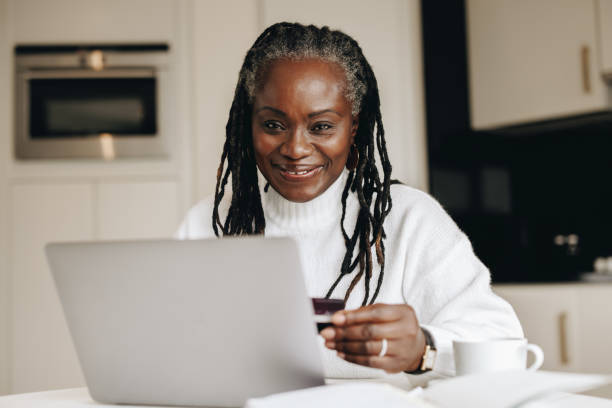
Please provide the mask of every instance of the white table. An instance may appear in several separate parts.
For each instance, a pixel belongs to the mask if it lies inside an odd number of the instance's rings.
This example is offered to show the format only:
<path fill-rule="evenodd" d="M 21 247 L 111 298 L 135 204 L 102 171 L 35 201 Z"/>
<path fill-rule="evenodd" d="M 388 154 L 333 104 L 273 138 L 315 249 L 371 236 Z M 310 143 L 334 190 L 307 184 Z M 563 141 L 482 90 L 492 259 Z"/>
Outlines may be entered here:
<path fill-rule="evenodd" d="M 22 394 L 18 394 L 0 397 L 0 408 L 93 408 L 110 407 L 117 408 L 117 405 L 110 405 L 98 403 L 92 400 L 86 388 L 75 388 L 69 389 L 41 392 Z M 564 408 L 612 408 L 612 400 L 590 396 L 575 394 L 559 393 L 544 400 L 529 405 L 525 405 L 525 408 L 543 408 L 547 407 Z M 142 408 L 155 408 L 150 405 Z"/>

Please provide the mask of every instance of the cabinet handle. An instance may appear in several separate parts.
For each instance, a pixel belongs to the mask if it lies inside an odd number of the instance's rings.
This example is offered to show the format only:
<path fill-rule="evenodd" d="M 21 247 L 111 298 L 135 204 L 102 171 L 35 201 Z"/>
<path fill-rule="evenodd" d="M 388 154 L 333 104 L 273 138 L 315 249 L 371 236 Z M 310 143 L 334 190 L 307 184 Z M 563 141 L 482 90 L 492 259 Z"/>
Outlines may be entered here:
<path fill-rule="evenodd" d="M 582 46 L 581 51 L 581 57 L 582 77 L 583 87 L 584 93 L 591 93 L 590 66 L 590 50 L 589 46 Z"/>
<path fill-rule="evenodd" d="M 567 324 L 568 316 L 567 312 L 561 312 L 558 317 L 559 336 L 560 354 L 560 358 L 561 364 L 565 365 L 569 364 L 568 342 L 567 335 Z"/>

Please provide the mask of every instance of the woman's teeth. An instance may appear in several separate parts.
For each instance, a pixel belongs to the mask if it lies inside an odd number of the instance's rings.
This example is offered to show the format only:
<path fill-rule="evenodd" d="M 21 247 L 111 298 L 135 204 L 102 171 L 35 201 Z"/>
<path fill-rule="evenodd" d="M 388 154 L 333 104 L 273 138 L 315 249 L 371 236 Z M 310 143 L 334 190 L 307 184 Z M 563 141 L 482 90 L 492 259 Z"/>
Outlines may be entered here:
<path fill-rule="evenodd" d="M 288 173 L 294 175 L 301 175 L 306 174 L 315 169 L 310 169 L 312 170 L 307 170 L 296 172 L 288 170 L 285 171 Z"/>
<path fill-rule="evenodd" d="M 291 170 L 284 168 L 280 168 L 282 174 L 289 178 L 294 179 L 298 179 L 310 177 L 315 175 L 321 168 L 321 166 L 317 166 L 309 169 L 299 170 L 293 169 L 295 170 Z"/>

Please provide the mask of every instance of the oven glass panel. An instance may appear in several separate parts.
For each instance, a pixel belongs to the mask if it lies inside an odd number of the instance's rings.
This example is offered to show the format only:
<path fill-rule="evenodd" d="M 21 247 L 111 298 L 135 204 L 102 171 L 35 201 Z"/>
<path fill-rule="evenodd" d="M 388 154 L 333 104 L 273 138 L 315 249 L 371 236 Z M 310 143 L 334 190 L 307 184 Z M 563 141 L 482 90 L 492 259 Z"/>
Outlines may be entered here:
<path fill-rule="evenodd" d="M 97 136 L 101 133 L 109 133 L 117 137 L 130 135 L 155 136 L 157 132 L 156 115 L 156 78 L 80 78 L 78 79 L 33 79 L 29 81 L 30 97 L 30 138 L 35 139 L 49 139 L 67 137 Z"/>

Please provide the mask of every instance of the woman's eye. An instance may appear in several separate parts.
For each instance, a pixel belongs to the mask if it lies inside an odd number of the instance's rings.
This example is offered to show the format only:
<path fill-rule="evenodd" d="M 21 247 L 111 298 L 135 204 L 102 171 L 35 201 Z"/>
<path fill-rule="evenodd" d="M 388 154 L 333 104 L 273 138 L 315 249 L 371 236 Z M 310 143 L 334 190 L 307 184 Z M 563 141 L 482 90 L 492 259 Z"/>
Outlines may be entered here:
<path fill-rule="evenodd" d="M 322 132 L 331 130 L 334 127 L 330 124 L 326 123 L 317 123 L 319 124 L 315 124 L 312 129 L 315 132 Z"/>
<path fill-rule="evenodd" d="M 271 130 L 282 130 L 283 128 L 281 124 L 277 122 L 273 121 L 267 121 L 263 123 L 264 127 L 265 128 Z"/>

